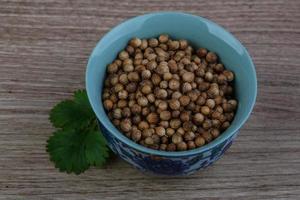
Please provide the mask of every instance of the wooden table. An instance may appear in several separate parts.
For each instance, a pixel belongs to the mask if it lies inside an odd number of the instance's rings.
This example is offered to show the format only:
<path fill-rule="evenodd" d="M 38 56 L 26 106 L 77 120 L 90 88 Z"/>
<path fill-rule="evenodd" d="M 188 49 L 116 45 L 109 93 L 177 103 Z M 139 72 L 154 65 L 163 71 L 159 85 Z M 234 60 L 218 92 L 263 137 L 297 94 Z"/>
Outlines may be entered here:
<path fill-rule="evenodd" d="M 217 199 L 300 199 L 300 39 L 300 1 L 270 0 L 240 1 L 234 0 L 220 1 L 131 0 L 110 0 L 106 1 L 82 0 L 0 0 L 0 200 L 10 200 L 65 199 L 75 200 L 84 199 L 88 200 L 97 199 Z M 145 176 L 121 160 L 115 158 L 105 169 L 91 169 L 79 176 L 60 173 L 54 167 L 45 151 L 45 144 L 53 129 L 48 120 L 48 113 L 52 106 L 61 100 L 70 97 L 73 91 L 84 87 L 84 77 L 87 60 L 90 53 L 98 40 L 115 25 L 128 18 L 145 13 L 160 10 L 181 10 L 206 17 L 222 25 L 235 35 L 248 48 L 256 66 L 259 84 L 257 101 L 254 111 L 230 150 L 214 165 L 192 176 L 181 178 L 162 178 Z"/>

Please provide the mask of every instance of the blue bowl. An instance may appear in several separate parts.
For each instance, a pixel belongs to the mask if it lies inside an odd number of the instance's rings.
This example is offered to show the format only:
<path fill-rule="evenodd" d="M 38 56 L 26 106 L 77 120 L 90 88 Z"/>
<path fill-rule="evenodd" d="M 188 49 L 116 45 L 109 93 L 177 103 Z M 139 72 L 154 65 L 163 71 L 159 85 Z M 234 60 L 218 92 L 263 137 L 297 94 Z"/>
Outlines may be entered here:
<path fill-rule="evenodd" d="M 97 116 L 101 130 L 107 140 L 109 147 L 123 159 L 142 171 L 165 175 L 186 175 L 208 166 L 221 157 L 224 152 L 229 148 L 238 131 L 248 118 L 254 106 L 257 92 L 257 82 L 255 68 L 251 59 L 246 49 L 234 36 L 218 25 L 213 22 L 201 17 L 178 12 L 157 12 L 136 17 L 128 20 L 118 25 L 109 32 L 100 40 L 90 56 L 87 67 L 86 76 L 86 87 L 89 99 L 93 109 Z M 106 72 L 106 66 L 114 60 L 120 50 L 124 49 L 128 41 L 133 37 L 146 38 L 156 37 L 165 32 L 175 39 L 187 39 L 195 48 L 200 47 L 204 47 L 211 51 L 216 52 L 227 69 L 234 71 L 235 75 L 235 93 L 239 103 L 235 117 L 230 127 L 216 139 L 210 143 L 202 147 L 187 151 L 175 152 L 160 151 L 147 148 L 136 143 L 124 136 L 111 122 L 106 114 L 102 104 L 102 90 Z"/>

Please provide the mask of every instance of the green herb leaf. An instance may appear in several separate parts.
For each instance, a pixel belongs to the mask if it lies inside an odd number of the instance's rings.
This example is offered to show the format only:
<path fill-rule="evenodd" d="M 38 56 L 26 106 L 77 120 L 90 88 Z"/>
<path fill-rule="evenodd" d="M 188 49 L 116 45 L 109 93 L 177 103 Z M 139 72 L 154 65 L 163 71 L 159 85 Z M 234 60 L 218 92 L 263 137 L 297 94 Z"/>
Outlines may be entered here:
<path fill-rule="evenodd" d="M 47 142 L 47 151 L 50 155 L 50 159 L 55 163 L 55 167 L 59 168 L 61 172 L 62 170 L 68 173 L 72 173 L 79 174 L 85 171 L 91 166 L 100 166 L 104 164 L 109 155 L 109 150 L 106 145 L 103 136 L 97 131 L 81 131 L 73 129 L 67 130 L 59 130 L 52 135 Z"/>
<path fill-rule="evenodd" d="M 102 166 L 110 155 L 110 151 L 103 136 L 98 129 L 95 116 L 91 107 L 85 90 L 79 90 L 74 93 L 74 100 L 66 100 L 59 103 L 51 110 L 49 119 L 58 130 L 48 139 L 46 148 L 50 156 L 50 160 L 54 162 L 56 167 L 65 172 L 79 174 L 85 171 L 91 166 Z"/>
<path fill-rule="evenodd" d="M 49 119 L 56 128 L 72 129 L 75 128 L 82 128 L 89 125 L 89 123 L 95 119 L 95 116 L 91 107 L 88 100 L 87 95 L 85 90 L 79 90 L 74 93 L 74 100 L 65 100 L 58 104 L 51 110 Z"/>

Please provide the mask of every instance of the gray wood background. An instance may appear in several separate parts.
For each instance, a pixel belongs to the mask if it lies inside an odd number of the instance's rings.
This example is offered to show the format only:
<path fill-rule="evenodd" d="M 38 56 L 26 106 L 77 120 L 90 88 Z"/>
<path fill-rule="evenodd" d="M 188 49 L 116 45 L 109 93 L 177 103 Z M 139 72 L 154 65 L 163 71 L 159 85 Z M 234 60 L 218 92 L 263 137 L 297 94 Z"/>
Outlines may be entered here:
<path fill-rule="evenodd" d="M 295 0 L 215 1 L 203 0 L 199 1 L 153 0 L 107 0 L 0 0 L 0 200 L 68 199 L 72 200 L 115 199 L 286 199 L 300 199 L 300 105 L 300 0 Z M 128 18 L 148 12 L 161 10 L 181 10 L 206 17 L 222 25 L 235 35 L 248 48 L 256 66 L 259 84 L 257 103 L 251 117 L 243 128 L 230 150 L 214 165 L 200 172 L 186 178 L 165 178 L 145 176 L 121 160 L 115 158 L 105 169 L 92 169 L 79 176 L 60 173 L 54 167 L 45 151 L 45 144 L 53 129 L 48 120 L 48 113 L 52 106 L 61 100 L 70 97 L 73 91 L 84 87 L 84 75 L 88 56 L 99 39 L 115 25 Z"/>

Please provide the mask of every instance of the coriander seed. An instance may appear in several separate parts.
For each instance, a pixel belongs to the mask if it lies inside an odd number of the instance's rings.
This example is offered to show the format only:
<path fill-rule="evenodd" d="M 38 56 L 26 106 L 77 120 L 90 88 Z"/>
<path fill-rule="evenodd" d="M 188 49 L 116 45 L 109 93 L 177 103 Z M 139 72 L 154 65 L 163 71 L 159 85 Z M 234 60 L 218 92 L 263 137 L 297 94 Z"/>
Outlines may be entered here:
<path fill-rule="evenodd" d="M 129 43 L 132 47 L 137 48 L 140 46 L 141 46 L 142 42 L 141 39 L 137 38 L 132 38 L 134 39 L 131 39 Z"/>
<path fill-rule="evenodd" d="M 140 141 L 140 140 L 142 137 L 141 131 L 139 130 L 134 130 L 136 131 L 132 131 L 131 136 L 132 140 L 136 142 Z"/>
<path fill-rule="evenodd" d="M 219 136 L 220 132 L 218 129 L 215 128 L 210 131 L 210 132 L 213 138 L 217 138 Z"/>
<path fill-rule="evenodd" d="M 200 147 L 204 145 L 205 143 L 205 139 L 203 137 L 199 136 L 195 139 L 195 145 L 198 147 Z"/>
<path fill-rule="evenodd" d="M 166 90 L 164 89 L 158 89 L 156 93 L 155 91 L 156 98 L 160 99 L 164 99 L 167 98 L 168 94 Z"/>
<path fill-rule="evenodd" d="M 180 107 L 180 101 L 179 101 L 176 99 L 171 99 L 169 102 L 169 107 L 173 110 L 178 110 Z"/>
<path fill-rule="evenodd" d="M 180 116 L 181 121 L 186 122 L 190 120 L 190 116 L 188 112 L 186 111 L 185 111 L 181 113 Z"/>
<path fill-rule="evenodd" d="M 134 70 L 134 66 L 131 64 L 126 64 L 128 65 L 123 65 L 123 70 L 126 72 L 132 72 Z"/>
<path fill-rule="evenodd" d="M 131 120 L 127 119 L 125 119 L 121 121 L 120 126 L 121 130 L 125 132 L 129 132 L 130 131 L 132 127 L 131 122 Z"/>
<path fill-rule="evenodd" d="M 196 147 L 196 145 L 194 141 L 188 141 L 187 143 L 188 149 L 195 149 Z"/>
<path fill-rule="evenodd" d="M 207 50 L 205 48 L 201 48 L 197 51 L 197 55 L 201 58 L 206 57 L 207 53 Z"/>
<path fill-rule="evenodd" d="M 179 43 L 180 49 L 184 50 L 185 49 L 188 47 L 188 43 L 187 40 L 179 40 Z"/>
<path fill-rule="evenodd" d="M 169 121 L 161 121 L 160 120 L 159 125 L 165 128 L 168 128 L 169 126 Z"/>
<path fill-rule="evenodd" d="M 104 106 L 106 110 L 111 110 L 113 107 L 113 102 L 110 100 L 108 99 L 104 101 Z"/>
<path fill-rule="evenodd" d="M 203 139 L 204 138 L 207 143 L 208 143 L 213 139 L 211 134 L 210 133 L 206 131 L 207 132 L 203 132 L 202 135 Z"/>
<path fill-rule="evenodd" d="M 172 137 L 172 142 L 175 144 L 180 144 L 178 143 L 182 142 L 182 140 L 183 140 L 181 135 L 179 134 L 174 134 Z"/>
<path fill-rule="evenodd" d="M 183 106 L 187 106 L 190 102 L 190 97 L 186 95 L 184 95 L 180 97 L 179 100 L 180 104 Z"/>
<path fill-rule="evenodd" d="M 163 120 L 167 120 L 171 119 L 171 113 L 168 111 L 162 111 L 160 114 L 160 119 Z"/>
<path fill-rule="evenodd" d="M 151 129 L 147 129 L 143 130 L 142 135 L 143 138 L 151 137 L 155 132 L 154 129 L 150 128 Z"/>
<path fill-rule="evenodd" d="M 171 119 L 170 122 L 170 127 L 176 129 L 180 127 L 181 123 L 182 122 L 178 119 Z"/>
<path fill-rule="evenodd" d="M 166 131 L 166 135 L 170 137 L 175 134 L 175 130 L 171 128 L 167 128 Z"/>
<path fill-rule="evenodd" d="M 148 46 L 148 41 L 146 39 L 142 39 L 141 42 L 140 48 L 143 50 L 145 50 Z"/>
<path fill-rule="evenodd" d="M 206 56 L 206 60 L 210 63 L 215 63 L 217 61 L 217 57 L 215 53 L 211 52 L 208 52 Z"/>
<path fill-rule="evenodd" d="M 193 89 L 191 84 L 187 82 L 185 82 L 184 84 L 183 82 L 182 88 L 182 92 L 185 93 L 191 91 Z"/>
<path fill-rule="evenodd" d="M 153 38 L 152 38 L 148 40 L 148 45 L 153 48 L 153 47 L 157 47 L 158 45 L 159 44 L 157 39 Z"/>
<path fill-rule="evenodd" d="M 149 128 L 149 124 L 145 121 L 141 121 L 138 125 L 138 127 L 140 130 L 144 130 Z"/>
<path fill-rule="evenodd" d="M 174 90 L 178 90 L 180 86 L 180 82 L 179 81 L 175 79 L 172 79 L 170 80 L 168 85 L 170 89 Z"/>
<path fill-rule="evenodd" d="M 152 90 L 151 87 L 152 86 L 146 85 L 144 85 L 141 90 L 144 94 L 150 94 Z"/>
<path fill-rule="evenodd" d="M 159 149 L 163 151 L 166 151 L 168 145 L 166 144 L 160 144 L 160 145 Z"/>
<path fill-rule="evenodd" d="M 155 133 L 160 137 L 164 136 L 166 133 L 166 131 L 164 127 L 160 126 L 155 128 Z"/>
<path fill-rule="evenodd" d="M 186 143 L 182 141 L 183 142 L 181 142 L 177 144 L 177 148 L 179 151 L 183 151 L 187 150 L 187 144 Z"/>
<path fill-rule="evenodd" d="M 203 114 L 199 113 L 196 113 L 193 118 L 194 123 L 197 125 L 201 125 L 203 122 L 205 118 Z"/>
<path fill-rule="evenodd" d="M 151 113 L 147 115 L 147 120 L 150 124 L 154 124 L 158 123 L 158 121 L 159 119 L 157 114 L 155 113 Z"/>
<path fill-rule="evenodd" d="M 115 109 L 114 109 L 112 114 L 113 118 L 117 119 L 121 119 L 122 117 L 122 113 L 121 109 L 117 108 Z"/>
<path fill-rule="evenodd" d="M 145 139 L 145 144 L 149 145 L 153 145 L 154 143 L 153 139 L 151 138 L 153 137 L 148 137 L 146 138 Z"/>
<path fill-rule="evenodd" d="M 185 141 L 189 141 L 194 140 L 195 136 L 194 132 L 190 131 L 184 134 L 184 139 Z"/>
<path fill-rule="evenodd" d="M 176 91 L 172 93 L 172 99 L 178 99 L 183 95 L 178 91 Z"/>
<path fill-rule="evenodd" d="M 227 70 L 224 70 L 223 73 L 228 81 L 230 82 L 233 81 L 234 77 L 234 75 L 231 71 Z"/>
<path fill-rule="evenodd" d="M 185 72 L 182 76 L 183 81 L 188 82 L 193 82 L 195 77 L 194 73 L 190 72 Z"/>
<path fill-rule="evenodd" d="M 175 151 L 176 149 L 176 145 L 172 143 L 170 143 L 169 145 L 168 143 L 167 150 L 168 151 Z"/>

